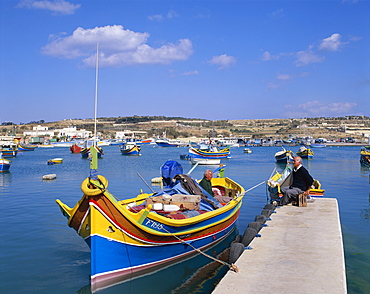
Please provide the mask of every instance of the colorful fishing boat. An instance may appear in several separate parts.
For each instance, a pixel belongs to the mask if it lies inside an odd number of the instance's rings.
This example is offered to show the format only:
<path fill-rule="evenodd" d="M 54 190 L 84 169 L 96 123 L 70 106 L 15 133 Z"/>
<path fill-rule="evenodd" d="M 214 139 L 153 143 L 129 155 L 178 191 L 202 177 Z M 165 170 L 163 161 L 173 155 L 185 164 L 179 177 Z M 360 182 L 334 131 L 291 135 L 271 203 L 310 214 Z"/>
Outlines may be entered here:
<path fill-rule="evenodd" d="M 50 165 L 56 164 L 60 164 L 63 163 L 63 158 L 56 158 L 48 160 L 47 164 Z"/>
<path fill-rule="evenodd" d="M 368 166 L 370 167 L 370 148 L 369 146 L 365 146 L 367 147 L 361 149 L 360 154 L 360 161 L 361 165 Z"/>
<path fill-rule="evenodd" d="M 219 149 L 215 146 L 211 144 L 202 144 L 197 147 L 197 148 L 193 147 L 189 147 L 188 154 L 190 158 L 198 158 L 215 159 L 219 159 L 228 158 L 230 155 L 230 148 L 227 148 Z"/>
<path fill-rule="evenodd" d="M 2 144 L 0 147 L 0 151 L 2 154 L 2 156 L 3 158 L 16 157 L 18 153 L 18 149 L 16 144 L 12 143 L 7 143 L 9 144 Z"/>
<path fill-rule="evenodd" d="M 20 143 L 18 143 L 17 146 L 18 150 L 21 151 L 35 151 L 33 150 L 37 147 L 36 146 L 28 145 L 24 145 Z"/>
<path fill-rule="evenodd" d="M 98 158 L 102 158 L 101 157 L 104 153 L 102 148 L 97 146 L 95 141 L 93 140 L 88 140 L 84 142 L 84 147 L 80 152 L 82 158 L 87 158 L 91 157 L 90 151 L 92 146 L 96 146 L 96 150 L 98 151 Z"/>
<path fill-rule="evenodd" d="M 10 168 L 11 164 L 11 161 L 8 160 L 2 157 L 2 153 L 0 153 L 0 172 L 8 172 Z"/>
<path fill-rule="evenodd" d="M 290 186 L 292 179 L 292 175 L 293 169 L 291 165 L 288 163 L 284 170 L 280 173 L 277 171 L 273 174 L 267 182 L 267 186 L 270 196 L 271 200 L 276 200 L 283 196 L 281 189 L 283 187 Z M 310 197 L 323 197 L 325 190 L 321 188 L 321 184 L 319 180 L 315 179 L 311 187 L 309 194 Z"/>
<path fill-rule="evenodd" d="M 306 146 L 301 146 L 296 154 L 302 158 L 306 158 L 309 159 L 313 158 L 314 152 L 314 151 L 309 148 L 305 147 Z"/>
<path fill-rule="evenodd" d="M 83 238 L 90 248 L 91 252 L 91 288 L 93 292 L 111 285 L 135 279 L 193 256 L 226 238 L 233 229 L 237 220 L 245 191 L 243 187 L 228 177 L 212 179 L 212 186 L 223 195 L 222 204 L 209 194 L 193 179 L 188 175 L 178 174 L 171 179 L 162 174 L 169 185 L 159 192 L 148 194 L 144 193 L 129 199 L 119 200 L 108 191 L 108 180 L 97 173 L 97 155 L 95 150 L 90 165 L 90 176 L 82 182 L 81 189 L 83 193 L 82 197 L 72 209 L 58 199 L 56 201 L 64 215 L 68 220 L 68 225 L 75 230 Z"/>
<path fill-rule="evenodd" d="M 121 146 L 120 145 L 120 150 L 123 156 L 124 155 L 140 155 L 141 147 L 136 144 L 137 143 L 131 142 L 129 142 L 125 144 Z"/>
<path fill-rule="evenodd" d="M 284 149 L 275 153 L 275 158 L 277 162 L 284 162 L 286 163 L 292 160 L 293 156 L 293 152 L 291 150 L 287 150 L 283 147 L 281 148 Z"/>

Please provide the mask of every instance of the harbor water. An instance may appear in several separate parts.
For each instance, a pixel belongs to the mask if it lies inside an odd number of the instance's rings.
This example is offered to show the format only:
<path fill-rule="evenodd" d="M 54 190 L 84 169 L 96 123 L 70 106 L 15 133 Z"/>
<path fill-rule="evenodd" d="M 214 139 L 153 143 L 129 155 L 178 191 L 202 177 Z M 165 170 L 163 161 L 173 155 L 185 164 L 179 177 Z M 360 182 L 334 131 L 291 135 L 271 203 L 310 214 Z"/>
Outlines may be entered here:
<path fill-rule="evenodd" d="M 78 154 L 71 154 L 68 148 L 38 148 L 33 151 L 19 152 L 17 157 L 12 159 L 10 172 L 0 174 L 0 213 L 1 217 L 0 244 L 0 293 L 89 293 L 90 269 L 89 247 L 67 224 L 67 220 L 61 213 L 54 199 L 60 199 L 72 208 L 82 195 L 80 188 L 81 183 L 89 174 L 89 161 Z M 370 293 L 370 169 L 360 165 L 360 146 L 358 147 L 338 147 L 316 148 L 313 159 L 303 160 L 303 164 L 315 179 L 319 179 L 325 192 L 324 196 L 338 199 L 344 244 L 348 293 Z M 109 180 L 109 191 L 119 199 L 127 199 L 135 196 L 141 191 L 150 192 L 150 188 L 158 191 L 161 187 L 151 186 L 151 179 L 160 176 L 160 166 L 168 159 L 180 161 L 186 174 L 192 167 L 189 161 L 180 160 L 180 154 L 187 154 L 187 148 L 161 148 L 146 144 L 142 148 L 142 156 L 122 156 L 118 146 L 103 147 L 105 155 L 99 161 L 99 172 Z M 208 262 L 206 257 L 202 256 L 194 260 L 189 260 L 132 282 L 118 285 L 99 292 L 103 293 L 145 293 L 210 293 L 227 270 L 226 266 Z M 233 179 L 248 189 L 268 180 L 275 168 L 280 171 L 285 167 L 275 163 L 274 155 L 281 147 L 252 147 L 252 153 L 244 153 L 242 148 L 231 148 L 231 158 L 222 161 L 226 166 L 225 175 Z M 265 183 L 245 194 L 236 230 L 228 237 L 231 241 L 236 234 L 242 234 L 247 227 L 261 211 L 268 197 Z M 218 166 L 199 166 L 190 175 L 200 180 L 205 169 L 215 170 Z M 261 282 L 274 283 L 281 273 L 276 269 L 277 277 L 261 277 Z M 47 165 L 48 159 L 63 158 L 63 164 Z M 57 174 L 56 180 L 43 181 L 42 176 L 48 174 Z M 219 248 L 212 248 L 213 253 L 222 253 L 222 244 L 218 244 Z M 290 147 L 293 152 L 297 152 L 299 147 Z"/>

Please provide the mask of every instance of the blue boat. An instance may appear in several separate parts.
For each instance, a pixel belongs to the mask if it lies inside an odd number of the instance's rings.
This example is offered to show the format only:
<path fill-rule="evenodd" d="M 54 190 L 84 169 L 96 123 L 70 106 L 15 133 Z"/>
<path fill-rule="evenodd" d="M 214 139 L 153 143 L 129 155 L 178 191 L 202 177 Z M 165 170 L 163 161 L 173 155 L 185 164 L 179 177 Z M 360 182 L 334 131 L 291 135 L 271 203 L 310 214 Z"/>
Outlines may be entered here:
<path fill-rule="evenodd" d="M 2 157 L 2 153 L 0 153 L 0 172 L 5 172 L 9 171 L 11 164 L 11 162 L 9 160 L 5 159 Z"/>

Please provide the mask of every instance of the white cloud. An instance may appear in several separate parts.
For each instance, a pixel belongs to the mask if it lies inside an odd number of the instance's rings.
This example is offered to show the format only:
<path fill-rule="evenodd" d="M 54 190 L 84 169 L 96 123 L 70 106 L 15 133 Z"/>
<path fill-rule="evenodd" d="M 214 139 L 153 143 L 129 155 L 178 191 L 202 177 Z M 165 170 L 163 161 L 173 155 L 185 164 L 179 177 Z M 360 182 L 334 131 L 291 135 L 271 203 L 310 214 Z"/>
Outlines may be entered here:
<path fill-rule="evenodd" d="M 195 71 L 191 71 L 185 72 L 181 75 L 187 76 L 194 75 L 198 75 L 199 74 L 198 70 L 193 70 Z"/>
<path fill-rule="evenodd" d="M 154 21 L 162 21 L 163 19 L 163 15 L 161 14 L 156 14 L 158 15 L 154 15 L 148 16 L 148 19 Z"/>
<path fill-rule="evenodd" d="M 341 38 L 341 35 L 337 33 L 335 33 L 330 36 L 330 37 L 323 39 L 320 45 L 319 46 L 319 50 L 338 51 L 340 46 L 344 44 L 340 42 Z"/>
<path fill-rule="evenodd" d="M 267 14 L 270 16 L 274 18 L 282 18 L 284 15 L 284 9 L 279 9 L 275 11 L 272 11 L 274 12 Z"/>
<path fill-rule="evenodd" d="M 262 54 L 261 59 L 264 61 L 274 60 L 278 60 L 282 58 L 291 56 L 291 54 L 289 53 L 281 53 L 274 55 L 273 56 L 270 52 L 266 51 Z"/>
<path fill-rule="evenodd" d="M 303 66 L 312 63 L 318 63 L 322 62 L 325 58 L 325 57 L 319 55 L 314 52 L 310 49 L 308 49 L 306 50 L 297 52 L 296 55 L 297 58 L 295 62 L 297 66 Z"/>
<path fill-rule="evenodd" d="M 278 80 L 289 80 L 293 78 L 291 75 L 285 74 L 279 74 L 277 77 Z"/>
<path fill-rule="evenodd" d="M 83 63 L 87 66 L 94 66 L 95 61 L 95 45 L 99 42 L 99 64 L 103 67 L 117 67 L 126 65 L 145 64 L 167 64 L 177 60 L 186 60 L 193 52 L 191 40 L 185 39 L 179 40 L 177 45 L 170 43 L 159 48 L 153 48 L 146 44 L 149 37 L 149 33 L 140 33 L 125 29 L 120 25 L 114 25 L 112 26 L 98 27 L 90 29 L 77 28 L 70 37 L 63 34 L 59 36 L 51 36 L 52 41 L 41 49 L 44 54 L 66 59 L 83 58 Z"/>
<path fill-rule="evenodd" d="M 74 14 L 77 9 L 82 5 L 78 4 L 73 4 L 69 2 L 62 0 L 57 0 L 53 1 L 43 0 L 39 1 L 31 0 L 23 0 L 18 3 L 16 7 L 20 8 L 37 9 L 42 9 L 51 11 L 55 13 L 66 14 L 66 15 L 73 14 Z"/>
<path fill-rule="evenodd" d="M 147 17 L 149 20 L 154 21 L 162 21 L 166 19 L 164 18 L 171 19 L 176 18 L 180 16 L 174 10 L 170 10 L 164 17 L 163 14 L 151 15 Z"/>
<path fill-rule="evenodd" d="M 279 84 L 277 84 L 273 82 L 269 82 L 267 85 L 267 89 L 277 89 L 281 88 L 281 85 Z"/>
<path fill-rule="evenodd" d="M 179 16 L 174 10 L 170 10 L 167 14 L 167 18 L 170 19 L 179 17 Z"/>
<path fill-rule="evenodd" d="M 233 65 L 235 65 L 236 61 L 236 60 L 234 57 L 224 54 L 219 56 L 215 56 L 210 60 L 208 62 L 209 64 L 216 65 L 217 65 L 219 70 L 224 69 Z"/>
<path fill-rule="evenodd" d="M 304 104 L 296 105 L 285 105 L 286 111 L 285 113 L 286 117 L 292 117 L 296 118 L 301 117 L 319 117 L 340 116 L 347 115 L 353 113 L 353 109 L 357 106 L 357 104 L 348 102 L 344 103 L 330 103 L 326 104 L 319 101 L 310 101 Z"/>
<path fill-rule="evenodd" d="M 320 51 L 338 51 L 341 47 L 347 43 L 341 41 L 342 36 L 337 33 L 333 33 L 330 37 L 322 39 L 319 45 L 311 45 L 305 50 L 300 51 L 293 53 L 280 53 L 273 55 L 268 51 L 263 52 L 261 59 L 264 61 L 277 60 L 284 58 L 296 58 L 295 62 L 296 66 L 304 66 L 313 63 L 320 63 L 324 61 L 325 57 L 317 53 Z M 357 41 L 361 40 L 361 37 L 351 37 L 350 40 L 353 41 Z"/>

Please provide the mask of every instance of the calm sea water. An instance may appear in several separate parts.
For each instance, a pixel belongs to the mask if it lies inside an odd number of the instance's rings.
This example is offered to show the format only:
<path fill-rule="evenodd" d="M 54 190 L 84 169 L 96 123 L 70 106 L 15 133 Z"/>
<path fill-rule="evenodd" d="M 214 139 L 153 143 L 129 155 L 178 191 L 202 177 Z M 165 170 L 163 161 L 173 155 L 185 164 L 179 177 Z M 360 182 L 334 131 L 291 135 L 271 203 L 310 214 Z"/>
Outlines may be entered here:
<path fill-rule="evenodd" d="M 54 199 L 58 198 L 70 206 L 74 206 L 82 195 L 80 185 L 83 179 L 89 175 L 89 161 L 69 152 L 69 148 L 39 148 L 32 152 L 19 153 L 12 161 L 11 172 L 0 174 L 0 214 L 1 218 L 0 243 L 0 293 L 89 293 L 90 262 L 88 245 L 67 225 L 67 220 L 63 217 Z M 344 243 L 347 275 L 348 293 L 370 293 L 370 170 L 360 166 L 359 159 L 360 147 L 329 147 L 315 149 L 314 160 L 304 160 L 304 164 L 313 176 L 321 181 L 327 198 L 338 198 Z M 179 159 L 180 154 L 187 154 L 187 148 L 159 148 L 148 145 L 142 147 L 142 156 L 138 157 L 121 156 L 118 146 L 106 147 L 104 158 L 99 161 L 99 172 L 109 180 L 109 191 L 121 199 L 133 197 L 142 189 L 146 192 L 151 191 L 140 178 L 138 172 L 149 184 L 152 177 L 160 176 L 160 166 L 168 159 L 178 160 L 183 165 L 185 173 L 191 169 L 190 163 Z M 176 270 L 169 269 L 161 273 L 166 277 L 161 280 L 144 277 L 137 284 L 123 290 L 116 287 L 102 292 L 107 293 L 142 293 L 149 290 L 159 289 L 159 293 L 169 293 L 172 289 L 176 293 L 189 293 L 189 288 L 194 293 L 211 293 L 215 283 L 225 272 L 225 267 L 210 265 L 201 273 L 194 273 L 197 262 L 193 261 L 178 266 Z M 247 189 L 267 180 L 275 167 L 279 169 L 274 160 L 274 153 L 282 149 L 277 147 L 255 147 L 250 155 L 243 153 L 243 148 L 232 148 L 232 158 L 224 161 L 227 165 L 225 174 L 240 183 Z M 243 233 L 247 226 L 261 210 L 267 199 L 266 187 L 263 184 L 245 196 L 238 224 L 239 233 Z M 211 167 L 198 166 L 192 173 L 193 177 L 200 179 L 204 170 Z M 47 165 L 47 160 L 61 156 L 64 160 L 63 164 Z M 42 175 L 56 173 L 58 179 L 51 181 L 42 181 Z M 179 285 L 169 285 L 169 281 L 179 281 Z M 292 147 L 292 151 L 297 151 L 299 147 Z M 183 281 L 185 276 L 192 277 Z M 214 277 L 213 281 L 208 278 Z"/>

